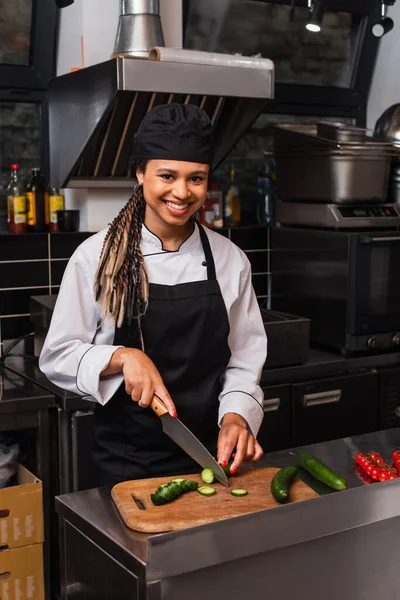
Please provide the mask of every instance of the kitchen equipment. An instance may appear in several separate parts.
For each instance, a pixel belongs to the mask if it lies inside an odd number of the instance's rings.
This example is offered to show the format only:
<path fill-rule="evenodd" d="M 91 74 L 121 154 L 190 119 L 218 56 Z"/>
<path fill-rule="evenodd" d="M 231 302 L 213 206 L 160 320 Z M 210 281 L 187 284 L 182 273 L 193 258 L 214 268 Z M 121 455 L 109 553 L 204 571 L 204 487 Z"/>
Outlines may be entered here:
<path fill-rule="evenodd" d="M 228 486 L 228 482 L 227 477 L 222 468 L 215 460 L 203 445 L 194 435 L 178 418 L 174 418 L 169 414 L 167 409 L 161 400 L 157 396 L 153 396 L 150 406 L 155 413 L 160 417 L 164 433 L 165 433 L 177 444 L 196 462 L 203 468 L 211 468 L 214 472 L 216 477 L 224 486 Z"/>
<path fill-rule="evenodd" d="M 278 224 L 295 226 L 314 227 L 342 230 L 351 229 L 375 229 L 379 228 L 386 229 L 398 228 L 400 225 L 400 205 L 387 204 L 371 205 L 357 204 L 342 206 L 336 204 L 320 203 L 311 203 L 285 202 L 276 204 L 276 220 Z"/>
<path fill-rule="evenodd" d="M 60 232 L 74 232 L 79 231 L 80 217 L 80 211 L 75 209 L 73 210 L 60 210 L 56 211 L 57 215 L 57 219 Z"/>
<path fill-rule="evenodd" d="M 366 129 L 339 123 L 325 122 L 319 122 L 317 125 L 317 135 L 320 137 L 344 143 L 355 143 L 364 142 L 366 138 Z"/>
<path fill-rule="evenodd" d="M 279 506 L 271 494 L 270 489 L 271 480 L 279 468 L 268 467 L 251 469 L 239 473 L 230 479 L 229 489 L 216 485 L 217 493 L 211 498 L 204 497 L 196 491 L 185 494 L 168 504 L 156 507 L 151 503 L 150 494 L 155 492 L 158 486 L 171 480 L 173 478 L 160 478 L 122 482 L 112 488 L 112 497 L 124 521 L 128 527 L 137 531 L 149 533 L 156 533 L 177 530 L 213 522 L 265 509 Z M 317 493 L 297 478 L 291 486 L 290 497 L 290 502 L 296 502 L 317 497 Z M 248 495 L 241 498 L 231 496 L 230 489 L 243 488 L 248 491 Z M 200 476 L 196 474 L 181 476 L 203 484 Z"/>
<path fill-rule="evenodd" d="M 334 231 L 285 227 L 272 229 L 271 235 L 272 309 L 296 313 L 311 319 L 310 337 L 312 342 L 336 348 L 345 354 L 358 352 L 367 353 L 392 350 L 398 351 L 400 347 L 400 231 Z"/>
<path fill-rule="evenodd" d="M 307 362 L 309 353 L 309 337 L 310 321 L 309 319 L 269 310 L 261 309 L 261 313 L 268 340 L 268 352 L 266 364 L 266 368 L 301 364 Z"/>
<path fill-rule="evenodd" d="M 150 50 L 153 46 L 164 46 L 164 40 L 160 16 L 160 11 L 159 0 L 120 0 L 120 14 L 113 55 L 112 58 L 119 56 L 127 56 L 148 59 Z"/>
<path fill-rule="evenodd" d="M 299 125 L 276 125 L 269 128 L 275 155 L 277 178 L 277 187 L 280 199 L 284 202 L 293 202 L 343 204 L 377 204 L 386 202 L 389 175 L 392 158 L 398 156 L 398 152 L 391 143 L 366 136 L 365 130 L 337 124 L 318 123 Z"/>
<path fill-rule="evenodd" d="M 377 121 L 375 126 L 374 135 L 379 139 L 389 140 L 396 148 L 400 149 L 400 104 L 394 104 L 386 110 L 384 112 Z M 395 157 L 392 163 L 389 185 L 389 197 L 391 201 L 400 205 L 400 158 Z"/>
<path fill-rule="evenodd" d="M 51 176 L 52 186 L 59 187 L 128 186 L 131 175 L 131 149 L 133 136 L 145 115 L 152 107 L 164 103 L 180 102 L 192 103 L 204 109 L 213 123 L 215 146 L 213 169 L 219 164 L 257 118 L 269 98 L 273 98 L 274 82 L 274 67 L 272 61 L 263 58 L 262 68 L 257 58 L 257 67 L 239 66 L 221 66 L 213 59 L 211 64 L 188 64 L 174 61 L 140 60 L 120 57 L 55 78 L 49 84 L 49 113 Z"/>

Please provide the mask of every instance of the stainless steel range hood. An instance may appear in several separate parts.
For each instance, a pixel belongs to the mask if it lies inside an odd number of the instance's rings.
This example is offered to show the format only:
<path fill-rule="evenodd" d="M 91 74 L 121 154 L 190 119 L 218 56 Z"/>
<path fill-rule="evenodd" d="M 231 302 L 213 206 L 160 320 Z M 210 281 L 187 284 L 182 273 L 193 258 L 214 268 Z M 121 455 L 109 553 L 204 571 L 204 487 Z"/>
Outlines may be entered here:
<path fill-rule="evenodd" d="M 115 187 L 127 185 L 129 180 L 131 147 L 134 134 L 147 111 L 158 104 L 174 102 L 184 102 L 199 105 L 207 112 L 213 123 L 216 147 L 213 169 L 221 162 L 259 115 L 268 99 L 273 98 L 274 84 L 274 69 L 267 69 L 151 61 L 118 57 L 112 60 L 53 79 L 50 83 L 49 101 L 50 119 L 50 157 L 52 185 L 59 187 Z"/>

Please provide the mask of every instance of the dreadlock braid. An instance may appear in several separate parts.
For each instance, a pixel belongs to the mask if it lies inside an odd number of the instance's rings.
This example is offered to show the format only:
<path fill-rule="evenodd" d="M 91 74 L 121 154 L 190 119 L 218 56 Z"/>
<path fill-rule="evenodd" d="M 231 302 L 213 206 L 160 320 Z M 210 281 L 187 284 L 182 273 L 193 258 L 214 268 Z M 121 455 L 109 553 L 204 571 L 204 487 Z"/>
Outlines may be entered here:
<path fill-rule="evenodd" d="M 101 302 L 103 318 L 110 317 L 120 328 L 125 318 L 130 323 L 144 315 L 148 305 L 148 280 L 140 246 L 142 225 L 144 220 L 145 208 L 145 203 L 141 186 L 137 186 L 132 196 L 111 224 L 105 238 L 95 279 L 94 290 L 96 301 Z"/>

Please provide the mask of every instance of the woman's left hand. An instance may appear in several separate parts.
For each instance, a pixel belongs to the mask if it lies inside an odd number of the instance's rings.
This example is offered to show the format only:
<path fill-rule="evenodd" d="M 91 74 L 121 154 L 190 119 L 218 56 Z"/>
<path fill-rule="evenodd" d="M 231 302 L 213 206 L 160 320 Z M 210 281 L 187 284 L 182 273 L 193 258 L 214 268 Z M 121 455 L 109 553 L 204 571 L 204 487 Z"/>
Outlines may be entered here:
<path fill-rule="evenodd" d="M 226 466 L 231 458 L 232 454 L 235 452 L 235 456 L 231 468 L 231 473 L 235 473 L 243 461 L 256 461 L 260 459 L 263 454 L 263 450 L 254 437 L 248 430 L 246 421 L 241 416 L 234 413 L 227 413 L 223 418 L 218 440 L 218 446 L 217 459 L 221 466 Z"/>

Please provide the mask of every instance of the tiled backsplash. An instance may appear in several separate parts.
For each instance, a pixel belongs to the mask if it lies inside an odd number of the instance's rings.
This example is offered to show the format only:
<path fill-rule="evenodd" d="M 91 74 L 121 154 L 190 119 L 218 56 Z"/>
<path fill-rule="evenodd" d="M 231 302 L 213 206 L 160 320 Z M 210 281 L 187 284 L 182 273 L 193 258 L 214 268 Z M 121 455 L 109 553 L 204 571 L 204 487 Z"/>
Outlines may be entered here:
<path fill-rule="evenodd" d="M 37 295 L 57 294 L 65 268 L 70 257 L 78 245 L 92 233 L 79 232 L 79 233 L 9 235 L 0 233 L 0 344 L 4 340 L 17 338 L 32 331 L 29 315 L 29 307 L 30 297 Z M 266 307 L 270 280 L 269 257 L 269 229 L 261 227 L 240 227 L 238 228 L 225 228 L 217 231 L 230 239 L 246 252 L 252 266 L 254 289 L 261 305 Z"/>
<path fill-rule="evenodd" d="M 53 294 L 57 293 L 65 267 L 70 257 L 78 245 L 92 233 L 71 233 L 49 234 L 43 233 L 19 235 L 0 234 L 0 340 L 13 339 L 30 332 L 32 328 L 29 317 L 29 305 L 31 296 Z"/>

